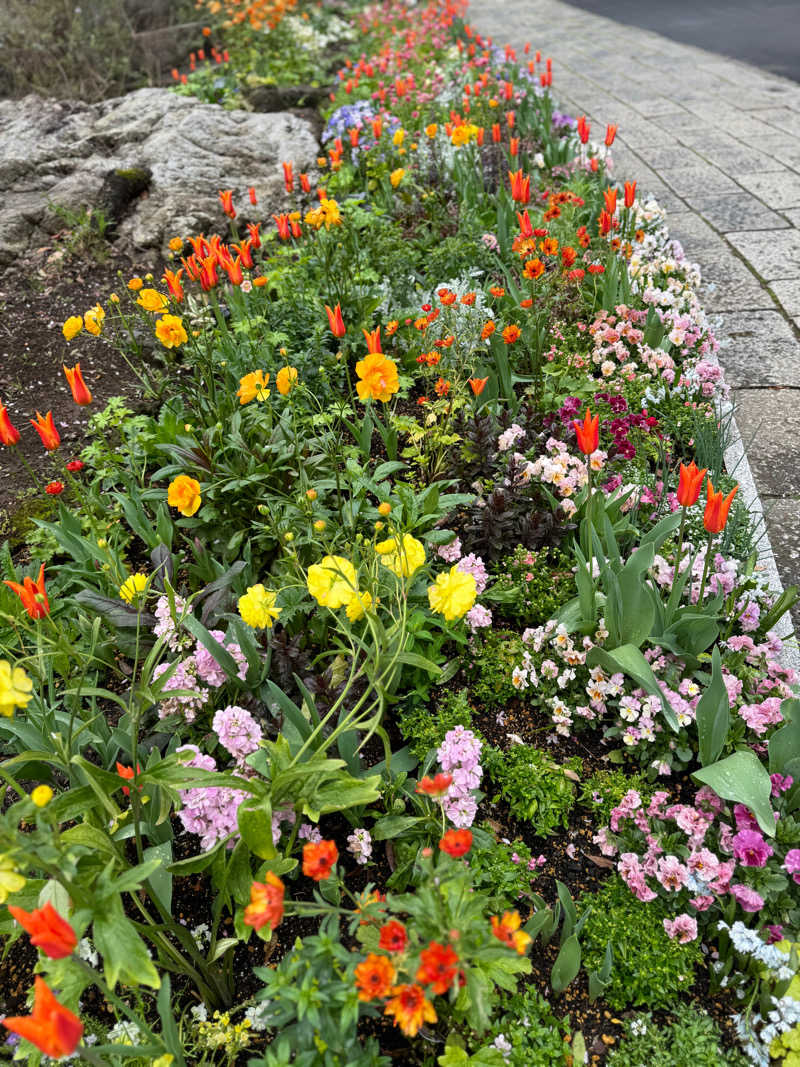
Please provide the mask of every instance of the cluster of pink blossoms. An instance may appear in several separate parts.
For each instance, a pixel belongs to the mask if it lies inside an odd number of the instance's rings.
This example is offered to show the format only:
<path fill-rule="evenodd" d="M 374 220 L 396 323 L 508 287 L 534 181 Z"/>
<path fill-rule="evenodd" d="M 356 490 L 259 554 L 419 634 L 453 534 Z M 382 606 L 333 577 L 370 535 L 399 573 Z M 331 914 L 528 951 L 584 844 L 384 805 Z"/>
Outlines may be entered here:
<path fill-rule="evenodd" d="M 198 642 L 193 652 L 176 664 L 162 663 L 154 667 L 153 676 L 156 680 L 172 668 L 170 676 L 163 684 L 162 690 L 164 694 L 180 691 L 162 701 L 159 707 L 159 718 L 163 719 L 173 715 L 179 715 L 188 723 L 193 722 L 198 712 L 205 704 L 209 696 L 209 687 L 218 689 L 227 679 L 227 675 L 210 651 Z M 211 634 L 230 654 L 237 664 L 237 678 L 245 680 L 248 668 L 247 659 L 237 642 L 226 642 L 224 632 L 212 629 Z M 162 628 L 162 636 L 168 636 L 171 632 L 165 622 Z M 174 635 L 169 638 L 169 643 L 176 639 Z"/>
<path fill-rule="evenodd" d="M 482 742 L 469 730 L 460 725 L 448 731 L 437 751 L 437 758 L 444 771 L 452 776 L 452 782 L 442 802 L 444 811 L 448 819 L 458 828 L 467 828 L 473 824 L 477 811 L 477 803 L 472 792 L 479 787 L 482 776 L 480 761 Z"/>
<path fill-rule="evenodd" d="M 483 594 L 488 584 L 489 576 L 483 559 L 473 553 L 462 555 L 462 546 L 460 538 L 456 537 L 452 542 L 438 548 L 437 553 L 445 562 L 456 564 L 459 571 L 474 576 L 477 595 Z M 466 613 L 465 621 L 473 633 L 479 629 L 491 626 L 492 622 L 492 611 L 483 605 L 476 604 Z"/>

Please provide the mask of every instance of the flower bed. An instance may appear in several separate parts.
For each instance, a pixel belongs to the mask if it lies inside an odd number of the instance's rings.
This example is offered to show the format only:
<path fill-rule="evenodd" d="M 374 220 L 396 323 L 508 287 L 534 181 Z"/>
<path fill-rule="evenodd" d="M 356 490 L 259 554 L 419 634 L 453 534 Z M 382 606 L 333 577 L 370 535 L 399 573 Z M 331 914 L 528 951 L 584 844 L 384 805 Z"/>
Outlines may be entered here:
<path fill-rule="evenodd" d="M 467 26 L 459 3 L 367 8 L 353 16 L 352 49 L 330 98 L 316 174 L 283 162 L 286 208 L 264 216 L 258 188 L 219 191 L 224 235 L 174 235 L 162 277 L 129 278 L 123 291 L 63 324 L 76 364 L 64 368 L 76 405 L 93 403 L 77 357 L 87 332 L 128 360 L 156 414 L 134 416 L 119 400 L 94 419 L 94 439 L 44 488 L 57 510 L 31 537 L 32 567 L 3 556 L 6 581 L 0 597 L 0 719 L 7 801 L 0 825 L 1 930 L 39 949 L 32 1015 L 19 1003 L 4 1021 L 18 1061 L 78 1054 L 88 1063 L 417 1064 L 796 1063 L 800 1015 L 796 974 L 800 838 L 800 707 L 775 629 L 795 595 L 774 596 L 757 569 L 753 523 L 722 463 L 727 431 L 715 340 L 698 299 L 699 272 L 670 238 L 659 205 L 612 177 L 613 125 L 597 143 L 587 122 L 554 110 L 551 60 L 491 45 Z M 209 53 L 239 79 L 286 31 L 282 6 L 228 2 L 209 31 Z M 45 449 L 61 456 L 52 412 L 31 419 Z M 0 441 L 13 449 L 20 435 L 0 406 Z M 207 92 L 194 59 L 180 91 Z M 314 35 L 323 16 L 297 7 Z"/>

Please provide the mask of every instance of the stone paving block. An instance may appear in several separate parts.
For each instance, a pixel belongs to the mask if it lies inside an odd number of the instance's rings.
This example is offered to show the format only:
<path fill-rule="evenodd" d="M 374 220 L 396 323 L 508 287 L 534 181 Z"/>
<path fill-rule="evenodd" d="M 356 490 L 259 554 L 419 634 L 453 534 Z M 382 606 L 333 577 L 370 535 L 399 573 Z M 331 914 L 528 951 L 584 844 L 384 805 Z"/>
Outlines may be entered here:
<path fill-rule="evenodd" d="M 639 146 L 636 150 L 638 155 L 646 162 L 648 166 L 659 172 L 663 170 L 673 170 L 683 167 L 702 167 L 708 164 L 692 149 L 666 137 L 663 140 L 667 143 Z"/>
<path fill-rule="evenodd" d="M 787 314 L 792 317 L 800 317 L 800 278 L 793 279 L 782 279 L 771 282 L 769 287 Z"/>
<path fill-rule="evenodd" d="M 757 386 L 784 386 L 800 388 L 800 344 L 792 327 L 778 310 L 737 311 L 725 315 L 723 330 L 718 333 L 719 339 L 725 342 L 719 353 L 720 361 L 724 369 L 726 381 L 734 388 L 748 389 Z M 784 449 L 789 437 L 782 437 Z M 798 480 L 800 485 L 800 465 L 798 465 Z M 796 417 L 800 426 L 800 409 Z M 796 401 L 800 394 L 795 394 Z"/>
<path fill-rule="evenodd" d="M 743 388 L 734 391 L 735 417 L 753 474 L 760 489 L 767 497 L 788 498 L 800 493 L 800 469 L 793 450 L 786 442 L 797 440 L 800 435 L 800 392 L 793 388 L 755 389 Z M 797 531 L 800 527 L 796 526 L 792 530 L 793 544 L 798 545 Z M 781 433 L 775 434 L 775 424 L 782 426 Z"/>
<path fill-rule="evenodd" d="M 774 208 L 785 208 L 800 207 L 800 174 L 787 170 L 780 172 L 772 171 L 765 173 L 742 174 L 740 178 L 740 184 Z"/>
<path fill-rule="evenodd" d="M 773 127 L 790 133 L 794 136 L 800 136 L 800 112 L 786 108 L 769 108 L 762 110 L 756 110 L 748 113 L 761 119 L 766 123 Z"/>
<path fill-rule="evenodd" d="M 678 214 L 670 213 L 667 218 L 667 223 L 671 236 L 677 237 L 686 248 L 704 249 L 708 258 L 728 255 L 729 251 L 723 240 L 708 223 L 701 218 L 695 211 Z"/>
<path fill-rule="evenodd" d="M 752 229 L 759 230 L 786 228 L 789 224 L 785 218 L 765 206 L 759 199 L 745 192 L 713 197 L 686 198 L 691 207 L 696 208 L 708 223 L 722 233 Z"/>
<path fill-rule="evenodd" d="M 713 132 L 713 128 L 708 122 L 688 110 L 676 111 L 674 113 L 660 116 L 655 120 L 660 128 L 672 134 L 677 134 L 689 131 L 706 132 Z"/>
<path fill-rule="evenodd" d="M 736 183 L 719 169 L 709 164 L 703 164 L 657 170 L 658 175 L 680 197 L 696 196 L 709 196 L 728 192 L 735 193 L 740 191 Z"/>
<path fill-rule="evenodd" d="M 793 228 L 784 230 L 733 232 L 726 235 L 727 239 L 753 267 L 758 274 L 767 281 L 790 278 L 800 278 L 800 230 Z"/>
<path fill-rule="evenodd" d="M 755 280 L 739 279 L 732 280 L 727 276 L 723 282 L 716 282 L 709 279 L 708 284 L 703 285 L 701 296 L 703 307 L 709 315 L 746 310 L 774 310 L 775 304 L 768 291 Z M 701 267 L 704 279 L 709 276 L 707 265 L 701 262 Z"/>

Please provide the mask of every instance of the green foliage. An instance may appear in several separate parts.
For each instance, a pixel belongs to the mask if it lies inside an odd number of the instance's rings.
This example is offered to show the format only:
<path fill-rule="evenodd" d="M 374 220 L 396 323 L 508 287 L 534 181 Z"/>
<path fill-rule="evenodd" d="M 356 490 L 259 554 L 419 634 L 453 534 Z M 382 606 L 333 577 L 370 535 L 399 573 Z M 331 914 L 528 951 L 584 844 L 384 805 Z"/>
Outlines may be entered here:
<path fill-rule="evenodd" d="M 613 965 L 610 980 L 604 994 L 610 1006 L 619 1012 L 630 1006 L 642 1005 L 652 1009 L 668 1009 L 693 983 L 694 969 L 702 957 L 698 940 L 682 944 L 669 938 L 662 925 L 662 920 L 673 916 L 669 904 L 660 898 L 645 903 L 638 900 L 618 876 L 613 876 L 595 893 L 584 894 L 579 901 L 578 910 L 584 912 L 591 908 L 583 929 L 582 942 L 585 968 L 590 971 L 601 969 L 608 942 L 612 945 Z"/>
<path fill-rule="evenodd" d="M 535 627 L 556 616 L 559 610 L 574 594 L 573 560 L 571 554 L 560 546 L 548 546 L 537 551 L 518 546 L 514 553 L 503 558 L 498 565 L 496 579 L 484 599 L 498 606 L 503 616 L 516 620 L 523 626 Z"/>
<path fill-rule="evenodd" d="M 474 640 L 475 653 L 470 670 L 470 691 L 475 703 L 489 710 L 498 710 L 507 706 L 518 694 L 511 681 L 513 668 L 521 660 L 524 647 L 519 633 L 507 630 L 493 629 Z"/>
<path fill-rule="evenodd" d="M 643 797 L 643 804 L 647 804 L 651 787 L 644 776 L 624 769 L 600 769 L 582 782 L 578 803 L 592 810 L 594 823 L 599 826 L 608 824 L 611 810 L 619 804 L 625 794 L 630 790 L 636 790 Z"/>
<path fill-rule="evenodd" d="M 559 827 L 566 828 L 570 812 L 575 802 L 576 792 L 575 783 L 582 769 L 582 760 L 577 757 L 570 757 L 562 765 L 556 764 L 548 753 L 529 745 L 515 745 L 507 751 L 492 749 L 487 752 L 484 762 L 485 770 L 499 791 L 495 799 L 501 797 L 506 801 L 513 816 L 530 822 L 536 833 L 543 836 L 555 833 Z"/>
<path fill-rule="evenodd" d="M 611 1052 L 607 1061 L 609 1067 L 641 1067 L 644 1063 L 651 1067 L 745 1067 L 748 1061 L 740 1051 L 722 1048 L 719 1027 L 705 1012 L 689 1004 L 681 1004 L 675 1010 L 675 1020 L 660 1024 L 649 1014 L 639 1015 L 626 1023 L 626 1034 L 618 1048 Z"/>
<path fill-rule="evenodd" d="M 461 689 L 454 692 L 443 687 L 432 690 L 430 704 L 414 701 L 398 716 L 398 726 L 413 755 L 422 763 L 431 751 L 439 747 L 448 731 L 459 725 L 472 730 L 473 711 L 468 698 L 468 690 Z"/>
<path fill-rule="evenodd" d="M 108 258 L 109 250 L 105 235 L 110 223 L 102 209 L 81 207 L 72 208 L 62 204 L 50 203 L 49 208 L 64 225 L 64 230 L 56 237 L 69 258 L 88 258 L 101 263 Z"/>
<path fill-rule="evenodd" d="M 498 912 L 519 906 L 521 900 L 530 897 L 531 885 L 537 875 L 527 867 L 532 857 L 530 849 L 521 839 L 508 843 L 502 840 L 494 841 L 486 847 L 474 843 L 469 855 L 469 862 L 473 875 L 475 888 L 484 890 L 491 894 L 492 908 Z"/>

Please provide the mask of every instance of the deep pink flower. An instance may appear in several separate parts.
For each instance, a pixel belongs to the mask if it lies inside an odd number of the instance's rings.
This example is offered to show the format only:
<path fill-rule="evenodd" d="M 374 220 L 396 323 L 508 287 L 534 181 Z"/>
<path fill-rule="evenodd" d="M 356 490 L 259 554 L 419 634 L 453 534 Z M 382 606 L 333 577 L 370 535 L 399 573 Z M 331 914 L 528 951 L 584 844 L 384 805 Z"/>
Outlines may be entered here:
<path fill-rule="evenodd" d="M 769 857 L 773 855 L 774 851 L 759 832 L 749 829 L 742 829 L 733 838 L 734 855 L 742 865 L 750 867 L 764 867 Z"/>
<path fill-rule="evenodd" d="M 750 887 L 744 884 L 737 883 L 730 887 L 730 891 L 745 912 L 753 913 L 761 910 L 765 904 L 764 899 L 755 891 Z"/>

